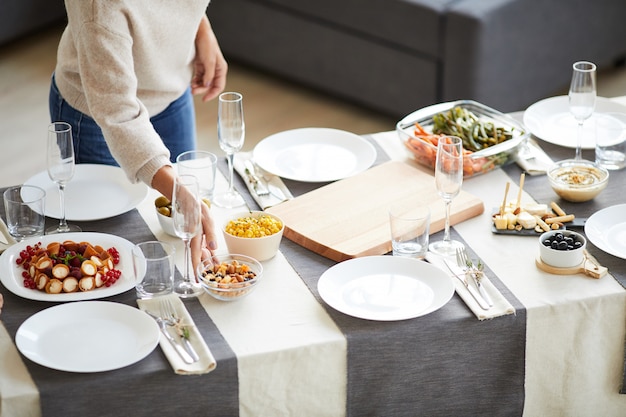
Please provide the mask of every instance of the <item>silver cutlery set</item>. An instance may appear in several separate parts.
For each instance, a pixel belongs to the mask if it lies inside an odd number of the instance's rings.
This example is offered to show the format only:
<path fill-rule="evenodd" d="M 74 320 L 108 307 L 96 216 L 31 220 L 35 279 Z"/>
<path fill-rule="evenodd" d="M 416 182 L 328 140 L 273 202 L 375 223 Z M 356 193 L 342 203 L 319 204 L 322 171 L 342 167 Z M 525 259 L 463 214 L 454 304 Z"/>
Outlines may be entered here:
<path fill-rule="evenodd" d="M 478 304 L 484 310 L 488 310 L 493 306 L 493 302 L 481 282 L 484 275 L 482 262 L 479 259 L 476 266 L 468 256 L 465 248 L 456 250 L 456 264 L 447 259 L 444 260 L 446 265 L 455 277 L 461 281 Z M 468 277 L 472 279 L 473 285 L 468 281 Z"/>
<path fill-rule="evenodd" d="M 177 315 L 173 306 L 169 300 L 161 300 L 159 303 L 160 310 L 158 315 L 146 310 L 144 311 L 156 320 L 162 333 L 185 363 L 190 364 L 199 361 L 199 357 L 186 334 L 180 319 Z M 176 339 L 168 329 L 173 327 L 176 331 Z"/>

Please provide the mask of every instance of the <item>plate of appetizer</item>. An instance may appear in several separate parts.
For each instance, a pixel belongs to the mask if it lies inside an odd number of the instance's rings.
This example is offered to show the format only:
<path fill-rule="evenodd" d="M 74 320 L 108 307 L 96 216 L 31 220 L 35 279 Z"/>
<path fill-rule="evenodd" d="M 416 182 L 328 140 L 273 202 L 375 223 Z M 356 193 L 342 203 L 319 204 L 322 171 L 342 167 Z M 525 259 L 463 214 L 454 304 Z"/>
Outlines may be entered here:
<path fill-rule="evenodd" d="M 438 138 L 443 135 L 459 136 L 463 142 L 463 169 L 465 178 L 486 173 L 511 162 L 519 149 L 529 135 L 523 126 L 513 118 L 483 104 L 470 100 L 459 100 L 437 104 L 420 109 L 406 116 L 396 124 L 396 130 L 399 137 L 418 163 L 431 168 L 435 166 Z"/>
<path fill-rule="evenodd" d="M 521 236 L 533 236 L 537 237 L 543 233 L 553 230 L 558 230 L 575 227 L 583 227 L 586 219 L 577 219 L 574 214 L 565 212 L 555 201 L 549 204 L 537 203 L 522 203 L 522 193 L 525 177 L 523 172 L 520 177 L 520 185 L 516 201 L 507 201 L 508 194 L 510 183 L 507 182 L 502 203 L 492 214 L 492 232 L 496 234 L 501 234 Z"/>
<path fill-rule="evenodd" d="M 99 233 L 84 232 L 74 233 L 56 234 L 30 238 L 11 246 L 0 255 L 0 282 L 11 292 L 21 297 L 33 300 L 55 302 L 91 300 L 117 295 L 135 287 L 135 282 L 132 261 L 132 249 L 134 245 L 127 240 L 117 236 Z"/>

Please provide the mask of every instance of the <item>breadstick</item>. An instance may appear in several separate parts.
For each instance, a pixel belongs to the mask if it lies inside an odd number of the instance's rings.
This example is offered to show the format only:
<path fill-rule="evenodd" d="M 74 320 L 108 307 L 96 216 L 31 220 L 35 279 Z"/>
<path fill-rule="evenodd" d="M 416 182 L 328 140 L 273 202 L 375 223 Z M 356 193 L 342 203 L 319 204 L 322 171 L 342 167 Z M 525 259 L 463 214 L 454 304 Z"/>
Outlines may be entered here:
<path fill-rule="evenodd" d="M 534 216 L 536 220 L 538 225 L 546 232 L 550 231 L 551 229 L 552 228 L 538 216 L 536 215 Z"/>
<path fill-rule="evenodd" d="M 506 203 L 508 193 L 510 185 L 510 184 L 508 181 L 506 184 L 503 201 L 501 206 L 500 207 L 500 215 L 501 217 L 504 213 L 504 210 Z"/>
<path fill-rule="evenodd" d="M 570 222 L 574 220 L 575 216 L 574 214 L 568 214 L 570 215 L 565 215 L 554 217 L 547 218 L 545 219 L 545 223 L 550 224 L 558 222 L 563 223 Z"/>
<path fill-rule="evenodd" d="M 554 202 L 551 202 L 550 205 L 553 211 L 559 216 L 565 216 L 566 214 L 558 204 Z"/>
<path fill-rule="evenodd" d="M 524 185 L 525 178 L 525 174 L 523 171 L 520 177 L 520 181 L 518 194 L 516 208 L 519 208 L 521 205 L 521 200 L 522 192 Z"/>

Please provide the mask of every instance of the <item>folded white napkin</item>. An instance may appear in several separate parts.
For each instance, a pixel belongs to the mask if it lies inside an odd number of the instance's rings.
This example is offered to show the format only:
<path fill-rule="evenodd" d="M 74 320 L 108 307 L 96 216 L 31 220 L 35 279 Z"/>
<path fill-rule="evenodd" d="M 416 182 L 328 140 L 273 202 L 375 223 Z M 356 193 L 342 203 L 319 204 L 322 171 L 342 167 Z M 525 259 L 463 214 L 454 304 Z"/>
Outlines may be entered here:
<path fill-rule="evenodd" d="M 516 156 L 515 161 L 520 167 L 530 175 L 544 175 L 554 162 L 543 150 L 536 141 L 532 139 L 528 139 L 527 144 L 521 148 Z"/>
<path fill-rule="evenodd" d="M 11 236 L 5 223 L 0 216 L 0 254 L 10 246 L 16 243 L 15 239 Z"/>
<path fill-rule="evenodd" d="M 263 170 L 258 166 L 253 164 L 258 177 L 267 184 L 270 193 L 259 197 L 255 192 L 253 185 L 250 181 L 246 173 L 244 164 L 246 160 L 252 161 L 252 152 L 238 152 L 234 158 L 234 168 L 243 179 L 251 195 L 263 210 L 281 203 L 282 202 L 293 198 L 293 196 L 283 182 L 280 177 L 267 172 Z"/>
<path fill-rule="evenodd" d="M 456 291 L 466 304 L 476 316 L 480 320 L 490 319 L 505 315 L 515 314 L 515 310 L 513 307 L 500 292 L 490 281 L 486 275 L 482 278 L 481 283 L 486 291 L 492 299 L 494 305 L 487 310 L 483 310 L 478 304 L 465 286 L 454 275 L 445 264 L 444 257 L 428 251 L 426 258 L 427 261 L 443 270 L 447 274 L 452 277 Z M 450 258 L 448 260 L 456 263 L 455 259 Z M 468 285 L 474 285 L 471 279 Z"/>
<path fill-rule="evenodd" d="M 189 340 L 200 358 L 197 362 L 190 364 L 185 363 L 177 353 L 168 340 L 161 334 L 159 343 L 170 364 L 176 373 L 182 375 L 194 375 L 208 373 L 216 368 L 216 361 L 211 352 L 195 325 L 192 319 L 180 298 L 174 294 L 157 297 L 150 299 L 138 299 L 137 303 L 140 309 L 144 311 L 148 311 L 154 315 L 160 316 L 160 311 L 159 307 L 160 303 L 163 299 L 168 298 L 174 307 L 177 317 L 181 319 L 181 322 L 187 325 L 190 333 Z M 175 339 L 178 338 L 174 329 L 171 332 Z"/>

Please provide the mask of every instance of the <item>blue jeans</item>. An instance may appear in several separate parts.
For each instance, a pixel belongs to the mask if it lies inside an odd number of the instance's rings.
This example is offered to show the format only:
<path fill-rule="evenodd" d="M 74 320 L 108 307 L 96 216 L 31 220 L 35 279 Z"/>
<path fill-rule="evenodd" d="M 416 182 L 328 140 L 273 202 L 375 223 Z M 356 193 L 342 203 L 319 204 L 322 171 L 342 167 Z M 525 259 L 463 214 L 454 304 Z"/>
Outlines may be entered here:
<path fill-rule="evenodd" d="M 52 121 L 64 121 L 70 124 L 72 128 L 75 156 L 76 163 L 89 163 L 119 166 L 112 156 L 107 146 L 101 129 L 92 118 L 70 106 L 59 93 L 53 75 L 51 85 L 49 99 L 49 108 Z M 180 153 L 196 148 L 195 111 L 191 92 L 188 88 L 183 95 L 172 103 L 162 112 L 150 118 L 152 125 L 170 151 L 170 159 L 173 163 Z"/>

